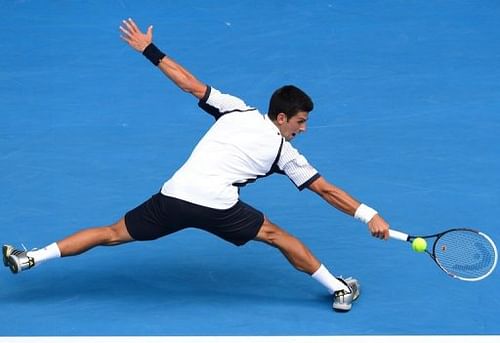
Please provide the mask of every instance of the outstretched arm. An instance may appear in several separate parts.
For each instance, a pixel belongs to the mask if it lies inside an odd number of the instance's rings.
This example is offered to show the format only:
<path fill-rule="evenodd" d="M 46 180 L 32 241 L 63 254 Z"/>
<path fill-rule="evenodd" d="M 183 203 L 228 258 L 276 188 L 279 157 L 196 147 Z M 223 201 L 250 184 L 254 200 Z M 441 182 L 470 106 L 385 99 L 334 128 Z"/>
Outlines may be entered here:
<path fill-rule="evenodd" d="M 356 200 L 346 192 L 328 182 L 324 177 L 319 177 L 307 187 L 319 195 L 332 206 L 343 212 L 352 216 L 356 216 L 363 220 L 363 209 L 368 208 Z M 389 226 L 381 216 L 372 212 L 372 216 L 369 220 L 366 219 L 371 235 L 382 239 L 387 239 L 389 236 Z"/>
<path fill-rule="evenodd" d="M 120 27 L 122 34 L 122 39 L 128 43 L 132 48 L 148 57 L 163 73 L 181 89 L 186 92 L 190 93 L 200 100 L 205 94 L 207 87 L 206 85 L 198 80 L 188 71 L 180 65 L 164 54 L 152 44 L 152 33 L 153 27 L 149 26 L 146 33 L 141 32 L 140 30 L 133 20 L 129 18 L 129 19 L 123 21 Z"/>

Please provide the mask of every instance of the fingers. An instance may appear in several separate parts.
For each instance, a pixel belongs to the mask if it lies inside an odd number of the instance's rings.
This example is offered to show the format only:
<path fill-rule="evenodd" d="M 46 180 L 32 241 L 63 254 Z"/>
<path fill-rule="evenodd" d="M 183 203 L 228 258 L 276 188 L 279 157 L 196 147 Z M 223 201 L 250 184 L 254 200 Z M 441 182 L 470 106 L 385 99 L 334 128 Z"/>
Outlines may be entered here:
<path fill-rule="evenodd" d="M 130 38 L 136 34 L 142 34 L 142 33 L 135 23 L 131 18 L 130 18 L 126 20 L 122 20 L 122 25 L 119 27 L 122 32 L 125 36 Z M 148 30 L 148 34 L 150 33 L 149 32 L 152 27 L 151 25 Z"/>
<path fill-rule="evenodd" d="M 119 28 L 122 33 L 123 33 L 122 38 L 129 38 L 131 37 L 131 33 L 129 32 L 121 26 Z"/>
<path fill-rule="evenodd" d="M 130 17 L 128 20 L 122 20 L 122 22 L 126 27 L 128 31 L 128 32 L 133 33 L 139 32 L 139 30 L 135 24 Z"/>
<path fill-rule="evenodd" d="M 383 231 L 378 231 L 376 232 L 372 232 L 372 236 L 377 238 L 385 240 L 388 239 L 388 234 L 387 234 Z"/>
<path fill-rule="evenodd" d="M 152 25 L 148 27 L 146 35 L 147 35 L 148 39 L 152 39 L 152 33 L 153 27 Z"/>
<path fill-rule="evenodd" d="M 142 32 L 131 18 L 126 19 L 121 21 L 122 23 L 119 28 L 121 32 L 121 38 L 131 46 L 135 49 L 142 52 L 152 41 L 152 33 L 153 27 L 152 25 L 148 27 L 146 34 Z"/>
<path fill-rule="evenodd" d="M 130 18 L 129 18 L 127 22 L 128 26 L 129 24 L 130 26 L 134 32 L 140 32 L 139 28 L 137 26 L 134 21 Z"/>
<path fill-rule="evenodd" d="M 384 229 L 383 236 L 380 238 L 385 240 L 389 239 L 389 232 L 388 227 L 385 231 Z"/>
<path fill-rule="evenodd" d="M 384 230 L 383 234 L 382 239 L 387 240 L 390 238 L 389 231 L 388 227 L 387 229 Z"/>
<path fill-rule="evenodd" d="M 388 227 L 384 225 L 385 226 L 381 226 L 383 227 L 378 228 L 375 236 L 380 239 L 386 240 L 389 238 L 389 234 Z"/>
<path fill-rule="evenodd" d="M 119 27 L 119 28 L 122 33 L 121 38 L 125 41 L 130 44 L 131 42 L 132 36 L 131 32 L 122 26 Z M 127 21 L 123 20 L 123 23 L 126 24 L 126 22 Z"/>
<path fill-rule="evenodd" d="M 389 225 L 380 216 L 376 215 L 368 225 L 372 236 L 380 239 L 387 240 L 389 237 Z"/>

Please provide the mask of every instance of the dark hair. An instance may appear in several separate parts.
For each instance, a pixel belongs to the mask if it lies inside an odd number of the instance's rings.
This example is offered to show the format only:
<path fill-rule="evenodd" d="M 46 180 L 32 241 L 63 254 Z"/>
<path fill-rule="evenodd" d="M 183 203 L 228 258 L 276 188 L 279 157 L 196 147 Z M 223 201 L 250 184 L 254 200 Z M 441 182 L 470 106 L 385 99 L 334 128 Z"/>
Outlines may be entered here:
<path fill-rule="evenodd" d="M 307 112 L 311 112 L 314 106 L 310 97 L 299 88 L 292 85 L 285 85 L 275 91 L 271 97 L 269 105 L 268 116 L 271 120 L 276 120 L 278 114 L 283 113 L 287 116 L 287 120 L 302 111 Z"/>

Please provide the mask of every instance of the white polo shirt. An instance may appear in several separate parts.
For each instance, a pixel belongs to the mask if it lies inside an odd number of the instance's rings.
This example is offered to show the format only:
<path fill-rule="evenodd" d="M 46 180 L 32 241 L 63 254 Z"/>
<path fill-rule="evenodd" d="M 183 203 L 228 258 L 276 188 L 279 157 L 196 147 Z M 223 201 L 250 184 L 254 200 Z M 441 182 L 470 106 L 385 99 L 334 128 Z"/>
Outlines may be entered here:
<path fill-rule="evenodd" d="M 298 152 L 290 143 L 285 141 L 278 129 L 267 116 L 262 115 L 257 109 L 248 106 L 239 98 L 222 93 L 214 88 L 208 87 L 204 98 L 200 100 L 199 106 L 215 117 L 216 121 L 196 146 L 189 158 L 184 164 L 163 186 L 161 192 L 165 195 L 177 198 L 199 205 L 217 209 L 228 209 L 237 203 L 239 196 L 239 187 L 275 172 L 286 174 L 295 185 L 301 190 L 319 177 L 317 170 L 309 164 L 305 157 Z"/>

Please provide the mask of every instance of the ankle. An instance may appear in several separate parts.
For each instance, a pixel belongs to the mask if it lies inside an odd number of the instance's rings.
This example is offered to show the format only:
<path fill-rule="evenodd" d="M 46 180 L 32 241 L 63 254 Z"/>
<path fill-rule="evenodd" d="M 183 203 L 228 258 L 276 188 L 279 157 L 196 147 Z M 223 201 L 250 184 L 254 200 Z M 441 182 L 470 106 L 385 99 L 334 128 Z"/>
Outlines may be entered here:
<path fill-rule="evenodd" d="M 61 253 L 57 244 L 58 243 L 53 243 L 41 249 L 37 250 L 28 251 L 26 256 L 33 258 L 36 266 L 43 262 L 53 259 L 61 257 Z"/>

